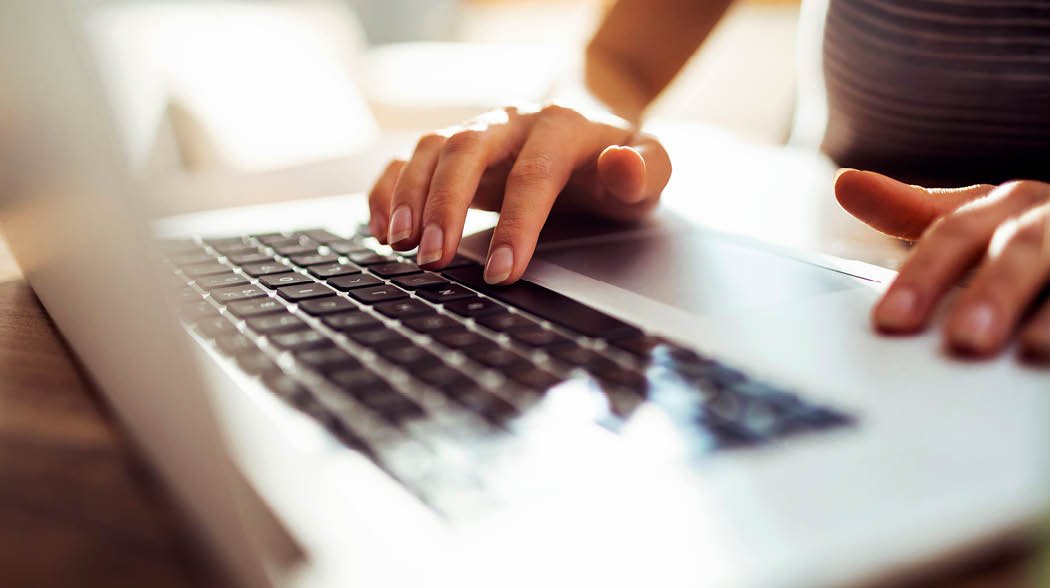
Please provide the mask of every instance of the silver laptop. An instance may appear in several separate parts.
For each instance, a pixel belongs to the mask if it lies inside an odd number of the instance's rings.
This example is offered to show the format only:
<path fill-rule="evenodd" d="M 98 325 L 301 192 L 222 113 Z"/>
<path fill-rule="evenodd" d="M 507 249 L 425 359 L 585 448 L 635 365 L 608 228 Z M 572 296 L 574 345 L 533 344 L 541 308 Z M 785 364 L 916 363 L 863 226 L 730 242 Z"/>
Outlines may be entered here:
<path fill-rule="evenodd" d="M 879 338 L 867 328 L 868 309 L 882 287 L 878 274 L 706 231 L 666 214 L 636 227 L 577 227 L 567 236 L 549 233 L 522 284 L 492 289 L 479 280 L 485 232 L 467 239 L 460 258 L 442 272 L 422 272 L 408 256 L 386 250 L 357 229 L 366 211 L 361 195 L 160 220 L 140 208 L 149 185 L 131 177 L 74 10 L 65 1 L 39 0 L 0 4 L 0 219 L 4 235 L 41 300 L 143 452 L 178 500 L 207 546 L 245 586 L 522 585 L 819 586 L 897 578 L 973 554 L 993 541 L 1030 530 L 1045 503 L 1044 455 L 1050 376 L 1006 358 L 965 364 L 942 357 L 935 335 L 904 340 Z"/>

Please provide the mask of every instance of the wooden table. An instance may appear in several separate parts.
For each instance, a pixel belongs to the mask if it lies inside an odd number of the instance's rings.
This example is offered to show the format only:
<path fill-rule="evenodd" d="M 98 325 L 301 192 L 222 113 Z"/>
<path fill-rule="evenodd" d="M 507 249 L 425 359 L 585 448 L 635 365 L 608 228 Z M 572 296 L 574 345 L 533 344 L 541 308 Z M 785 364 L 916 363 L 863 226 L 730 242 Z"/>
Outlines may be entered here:
<path fill-rule="evenodd" d="M 126 586 L 158 588 L 219 585 L 199 554 L 193 554 L 193 538 L 183 533 L 168 498 L 125 440 L 100 396 L 92 389 L 0 239 L 0 588 Z M 952 568 L 913 584 L 975 588 L 1025 586 L 1030 548 L 1008 546 L 962 568 Z"/>

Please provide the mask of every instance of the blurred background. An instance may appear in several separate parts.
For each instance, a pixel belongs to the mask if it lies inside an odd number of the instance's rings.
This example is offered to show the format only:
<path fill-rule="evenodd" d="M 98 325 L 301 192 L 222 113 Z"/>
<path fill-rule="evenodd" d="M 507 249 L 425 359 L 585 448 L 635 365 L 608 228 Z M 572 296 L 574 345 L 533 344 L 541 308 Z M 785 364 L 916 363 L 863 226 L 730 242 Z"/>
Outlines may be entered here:
<path fill-rule="evenodd" d="M 589 0 L 82 0 L 89 28 L 135 167 L 166 180 L 159 196 L 166 213 L 365 190 L 389 156 L 409 151 L 420 132 L 450 125 L 494 107 L 546 99 L 554 85 L 579 67 L 582 50 L 609 1 Z M 650 112 L 650 120 L 679 129 L 720 129 L 759 144 L 781 144 L 788 134 L 795 100 L 795 41 L 799 9 L 798 0 L 743 0 Z"/>

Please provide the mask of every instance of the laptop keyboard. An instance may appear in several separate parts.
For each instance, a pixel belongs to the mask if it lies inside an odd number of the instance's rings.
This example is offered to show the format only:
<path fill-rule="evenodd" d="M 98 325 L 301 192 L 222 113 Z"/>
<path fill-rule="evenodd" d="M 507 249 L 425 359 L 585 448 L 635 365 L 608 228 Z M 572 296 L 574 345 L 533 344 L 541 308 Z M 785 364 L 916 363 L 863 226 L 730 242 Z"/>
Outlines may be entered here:
<path fill-rule="evenodd" d="M 362 232 L 347 237 L 318 229 L 225 238 L 164 241 L 162 247 L 177 287 L 181 318 L 190 328 L 280 398 L 321 423 L 339 439 L 368 456 L 438 511 L 456 510 L 454 504 L 484 495 L 485 485 L 474 450 L 480 440 L 497 443 L 513 438 L 519 425 L 557 386 L 570 379 L 583 381 L 605 405 L 593 411 L 596 424 L 619 433 L 639 407 L 650 402 L 693 430 L 704 451 L 760 446 L 788 436 L 851 425 L 850 415 L 807 401 L 794 392 L 751 378 L 745 373 L 531 282 L 493 288 L 482 281 L 483 266 L 460 256 L 439 273 L 421 270 L 410 255 L 392 253 Z"/>

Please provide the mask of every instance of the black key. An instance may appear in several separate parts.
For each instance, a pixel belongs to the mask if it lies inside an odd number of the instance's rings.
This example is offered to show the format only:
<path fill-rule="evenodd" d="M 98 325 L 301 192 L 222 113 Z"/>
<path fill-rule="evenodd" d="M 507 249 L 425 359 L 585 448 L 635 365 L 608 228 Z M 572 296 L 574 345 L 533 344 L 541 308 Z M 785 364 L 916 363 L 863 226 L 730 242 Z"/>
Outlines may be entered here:
<path fill-rule="evenodd" d="M 329 279 L 326 283 L 335 288 L 342 291 L 346 291 L 358 288 L 380 285 L 384 283 L 376 277 L 364 274 L 357 274 L 353 275 L 348 275 Z"/>
<path fill-rule="evenodd" d="M 400 347 L 385 347 L 378 352 L 385 359 L 393 363 L 410 370 L 415 370 L 442 364 L 441 360 L 433 354 L 415 345 Z"/>
<path fill-rule="evenodd" d="M 618 339 L 611 342 L 613 346 L 629 353 L 642 357 L 649 357 L 656 348 L 662 345 L 666 345 L 666 340 L 662 339 L 658 337 L 642 335 L 643 336 L 630 337 Z"/>
<path fill-rule="evenodd" d="M 374 390 L 385 388 L 389 389 L 389 385 L 366 367 L 360 366 L 359 367 L 337 370 L 328 374 L 328 378 L 330 382 L 342 390 L 354 394 L 355 391 L 366 389 Z"/>
<path fill-rule="evenodd" d="M 297 231 L 297 234 L 304 236 L 320 243 L 326 244 L 330 242 L 341 241 L 342 238 L 324 229 L 311 229 L 309 230 Z"/>
<path fill-rule="evenodd" d="M 308 325 L 298 318 L 291 314 L 285 313 L 251 318 L 246 321 L 247 326 L 254 331 L 263 335 L 269 335 L 289 332 L 307 329 Z"/>
<path fill-rule="evenodd" d="M 211 297 L 221 304 L 225 305 L 232 302 L 256 298 L 266 297 L 266 292 L 252 285 L 244 285 L 227 288 L 217 289 L 210 292 Z"/>
<path fill-rule="evenodd" d="M 254 342 L 248 337 L 242 334 L 235 334 L 222 337 L 216 339 L 216 344 L 221 351 L 228 355 L 235 356 L 251 352 L 257 352 L 258 348 Z"/>
<path fill-rule="evenodd" d="M 324 254 L 312 253 L 314 254 L 294 255 L 290 257 L 291 261 L 297 265 L 302 266 L 308 266 L 326 264 L 330 264 L 338 261 L 339 256 L 335 254 Z"/>
<path fill-rule="evenodd" d="M 201 288 L 205 290 L 211 290 L 219 288 L 237 286 L 246 284 L 249 282 L 244 276 L 230 272 L 212 276 L 204 277 L 197 279 L 196 284 Z"/>
<path fill-rule="evenodd" d="M 434 288 L 449 285 L 448 281 L 434 274 L 426 273 L 416 274 L 398 277 L 393 279 L 393 283 L 404 288 L 414 290 L 424 288 Z"/>
<path fill-rule="evenodd" d="M 273 262 L 273 256 L 261 253 L 255 251 L 228 256 L 227 259 L 231 262 L 238 265 L 254 264 L 258 263 Z"/>
<path fill-rule="evenodd" d="M 244 371 L 251 375 L 270 376 L 276 375 L 281 373 L 280 367 L 261 350 L 254 353 L 244 353 L 236 358 L 239 367 Z"/>
<path fill-rule="evenodd" d="M 319 278 L 323 279 L 360 273 L 360 268 L 349 264 L 332 263 L 330 264 L 314 265 L 308 269 L 309 273 Z"/>
<path fill-rule="evenodd" d="M 330 373 L 336 371 L 352 369 L 361 367 L 360 362 L 345 351 L 336 347 L 303 351 L 295 354 L 296 359 L 311 369 L 324 373 Z"/>
<path fill-rule="evenodd" d="M 353 298 L 361 302 L 368 304 L 372 304 L 407 298 L 407 293 L 391 285 L 382 285 L 365 288 L 358 288 L 349 291 L 349 295 Z"/>
<path fill-rule="evenodd" d="M 475 267 L 481 268 L 482 266 L 476 262 L 460 255 L 456 255 L 453 259 L 444 269 L 447 270 L 469 267 Z"/>
<path fill-rule="evenodd" d="M 459 322 L 445 315 L 435 314 L 427 316 L 421 316 L 404 320 L 403 324 L 409 328 L 419 333 L 430 334 L 451 329 L 457 329 L 462 326 Z"/>
<path fill-rule="evenodd" d="M 409 419 L 423 416 L 424 412 L 421 407 L 409 398 L 395 391 L 387 385 L 373 388 L 358 388 L 352 392 L 361 402 L 395 424 Z"/>
<path fill-rule="evenodd" d="M 523 345 L 536 348 L 553 349 L 559 347 L 573 345 L 572 340 L 550 330 L 537 327 L 538 328 L 516 330 L 509 333 L 509 336 L 515 341 Z"/>
<path fill-rule="evenodd" d="M 287 311 L 285 306 L 273 298 L 261 298 L 257 299 L 234 302 L 227 306 L 227 311 L 240 318 L 244 318 Z"/>
<path fill-rule="evenodd" d="M 310 315 L 318 316 L 358 309 L 355 304 L 344 298 L 332 297 L 322 298 L 304 301 L 299 304 L 299 308 Z"/>
<path fill-rule="evenodd" d="M 311 254 L 316 253 L 319 243 L 308 239 L 301 239 L 299 240 L 290 240 L 287 242 L 278 243 L 271 246 L 277 254 L 287 257 Z"/>
<path fill-rule="evenodd" d="M 394 262 L 375 265 L 369 267 L 369 271 L 382 277 L 387 278 L 417 273 L 422 271 L 418 266 L 413 263 L 405 262 Z"/>
<path fill-rule="evenodd" d="M 505 312 L 505 308 L 491 300 L 475 297 L 472 299 L 467 299 L 446 303 L 445 308 L 461 316 L 468 318 L 478 317 L 490 314 Z"/>
<path fill-rule="evenodd" d="M 267 275 L 282 273 L 289 271 L 289 267 L 281 263 L 270 261 L 270 262 L 247 264 L 240 268 L 247 274 L 256 278 Z"/>
<path fill-rule="evenodd" d="M 588 337 L 613 338 L 639 335 L 640 330 L 617 319 L 580 303 L 570 298 L 541 286 L 525 281 L 520 281 L 508 286 L 490 286 L 483 281 L 483 269 L 479 266 L 459 269 L 444 272 L 445 276 L 462 283 L 494 298 Z"/>
<path fill-rule="evenodd" d="M 253 236 L 259 241 L 267 245 L 289 241 L 290 237 L 282 233 L 276 232 L 274 233 L 270 233 L 257 235 Z"/>
<path fill-rule="evenodd" d="M 603 385 L 614 387 L 625 388 L 638 394 L 644 394 L 648 388 L 648 381 L 645 375 L 635 371 L 622 367 L 610 367 L 594 375 Z"/>
<path fill-rule="evenodd" d="M 383 328 L 379 329 L 357 330 L 344 332 L 345 334 L 357 343 L 365 347 L 376 349 L 405 346 L 411 344 L 409 339 L 390 329 Z"/>
<path fill-rule="evenodd" d="M 543 392 L 562 382 L 562 379 L 545 371 L 538 369 L 533 366 L 527 368 L 515 367 L 510 369 L 504 370 L 505 375 L 525 387 L 541 392 Z"/>
<path fill-rule="evenodd" d="M 435 312 L 431 307 L 420 301 L 409 299 L 377 304 L 374 308 L 387 317 L 398 319 L 403 319 L 409 317 Z"/>
<path fill-rule="evenodd" d="M 462 328 L 461 329 L 442 332 L 432 334 L 433 338 L 440 343 L 455 350 L 462 350 L 481 345 L 492 343 L 492 340 L 475 332 Z"/>
<path fill-rule="evenodd" d="M 282 297 L 290 301 L 298 301 L 329 296 L 333 296 L 334 292 L 329 288 L 319 283 L 314 282 L 312 283 L 281 287 L 277 289 L 277 293 Z"/>
<path fill-rule="evenodd" d="M 213 339 L 238 333 L 238 331 L 231 322 L 222 317 L 214 317 L 198 321 L 194 326 L 201 335 L 208 338 Z"/>
<path fill-rule="evenodd" d="M 370 250 L 347 253 L 349 260 L 357 265 L 366 266 L 396 262 L 397 258 L 391 255 L 383 255 Z"/>
<path fill-rule="evenodd" d="M 171 262 L 177 265 L 182 266 L 206 263 L 215 261 L 214 256 L 199 250 L 195 252 L 180 254 L 171 257 Z"/>
<path fill-rule="evenodd" d="M 381 321 L 366 313 L 358 311 L 326 316 L 322 320 L 323 323 L 334 330 L 342 332 L 355 331 L 361 331 L 378 328 L 384 326 Z"/>
<path fill-rule="evenodd" d="M 475 298 L 476 294 L 457 284 L 450 284 L 446 286 L 439 286 L 432 289 L 428 289 L 422 290 L 417 293 L 418 296 L 432 303 L 443 304 L 454 301 Z"/>
<path fill-rule="evenodd" d="M 539 327 L 539 324 L 519 314 L 507 312 L 488 315 L 477 318 L 477 323 L 501 333 L 506 333 L 518 329 L 534 329 Z"/>
<path fill-rule="evenodd" d="M 354 254 L 371 251 L 361 243 L 353 240 L 338 240 L 336 241 L 331 241 L 325 244 L 333 251 L 343 255 Z"/>
<path fill-rule="evenodd" d="M 445 391 L 449 396 L 475 412 L 498 424 L 516 415 L 518 411 L 505 400 L 485 390 L 475 386 L 476 387 L 464 387 L 453 390 Z"/>
<path fill-rule="evenodd" d="M 204 263 L 191 265 L 180 268 L 188 278 L 196 278 L 228 273 L 230 268 L 217 262 Z"/>
<path fill-rule="evenodd" d="M 578 346 L 574 347 L 550 350 L 549 354 L 557 359 L 573 366 L 582 367 L 587 371 L 597 375 L 604 371 L 619 369 L 620 366 L 614 361 L 591 350 Z"/>
<path fill-rule="evenodd" d="M 233 243 L 228 245 L 212 246 L 219 253 L 227 257 L 237 256 L 258 253 L 258 248 L 253 245 L 245 243 Z"/>
<path fill-rule="evenodd" d="M 507 370 L 516 369 L 529 369 L 533 367 L 532 363 L 516 353 L 493 344 L 492 346 L 483 346 L 466 350 L 465 353 L 472 359 L 488 367 Z"/>
<path fill-rule="evenodd" d="M 463 372 L 442 364 L 442 365 L 425 369 L 413 374 L 420 380 L 447 393 L 454 392 L 465 389 L 478 387 L 477 383 Z"/>
<path fill-rule="evenodd" d="M 321 333 L 315 331 L 307 330 L 275 335 L 269 338 L 270 342 L 276 347 L 283 350 L 293 351 L 298 351 L 333 346 L 333 342 Z"/>
<path fill-rule="evenodd" d="M 293 272 L 286 272 L 288 273 L 274 274 L 264 276 L 260 278 L 260 283 L 266 287 L 271 289 L 275 289 L 279 287 L 303 284 L 308 283 L 313 283 L 313 280 L 301 274 Z"/>
<path fill-rule="evenodd" d="M 271 391 L 278 396 L 294 404 L 298 404 L 308 398 L 308 391 L 295 378 L 283 373 L 268 376 L 263 378 L 264 385 Z"/>

